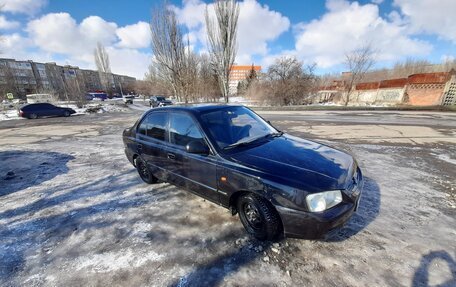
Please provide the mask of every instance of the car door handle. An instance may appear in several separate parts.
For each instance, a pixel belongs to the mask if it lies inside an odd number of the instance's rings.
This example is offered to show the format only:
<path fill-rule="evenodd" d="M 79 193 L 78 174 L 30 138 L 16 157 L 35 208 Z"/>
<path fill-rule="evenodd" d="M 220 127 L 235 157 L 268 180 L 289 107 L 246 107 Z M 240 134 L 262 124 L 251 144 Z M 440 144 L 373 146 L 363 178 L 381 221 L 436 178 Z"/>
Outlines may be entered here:
<path fill-rule="evenodd" d="M 175 160 L 174 159 L 176 158 L 175 154 L 171 153 L 167 153 L 168 160 L 169 159 Z"/>

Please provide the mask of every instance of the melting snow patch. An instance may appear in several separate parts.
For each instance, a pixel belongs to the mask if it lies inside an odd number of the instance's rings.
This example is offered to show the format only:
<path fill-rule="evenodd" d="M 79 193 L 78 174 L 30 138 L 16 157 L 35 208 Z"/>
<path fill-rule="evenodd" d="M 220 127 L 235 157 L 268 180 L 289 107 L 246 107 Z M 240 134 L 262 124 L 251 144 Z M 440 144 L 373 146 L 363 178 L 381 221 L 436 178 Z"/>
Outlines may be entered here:
<path fill-rule="evenodd" d="M 451 164 L 456 165 L 456 160 L 451 158 L 448 155 L 444 154 L 438 154 L 437 157 L 441 160 Z"/>
<path fill-rule="evenodd" d="M 101 254 L 97 254 L 90 256 L 79 257 L 75 265 L 75 270 L 89 269 L 94 272 L 110 272 L 128 268 L 135 268 L 139 267 L 143 265 L 149 261 L 158 261 L 164 257 L 164 256 L 151 251 L 144 254 L 140 257 L 133 255 L 138 253 L 136 252 L 132 252 L 131 248 L 125 251 L 117 252 L 109 252 Z"/>

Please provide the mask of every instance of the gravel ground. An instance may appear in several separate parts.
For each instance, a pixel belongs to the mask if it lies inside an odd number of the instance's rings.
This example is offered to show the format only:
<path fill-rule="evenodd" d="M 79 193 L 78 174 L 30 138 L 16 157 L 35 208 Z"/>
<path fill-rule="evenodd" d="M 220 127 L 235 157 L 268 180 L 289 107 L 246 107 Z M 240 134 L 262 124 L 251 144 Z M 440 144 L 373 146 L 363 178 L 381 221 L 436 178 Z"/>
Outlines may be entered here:
<path fill-rule="evenodd" d="M 319 112 L 284 113 L 269 111 L 260 113 L 278 127 L 292 134 L 328 143 L 353 153 L 361 164 L 366 178 L 366 182 L 359 210 L 337 236 L 327 241 L 314 241 L 286 239 L 276 243 L 261 243 L 246 236 L 241 223 L 226 210 L 189 193 L 165 183 L 146 185 L 141 181 L 123 153 L 121 131 L 132 124 L 142 112 L 140 107 L 127 112 L 34 120 L 12 120 L 0 122 L 0 285 L 9 286 L 300 286 L 456 286 L 456 280 L 456 171 L 456 115 L 444 113 L 389 113 Z"/>

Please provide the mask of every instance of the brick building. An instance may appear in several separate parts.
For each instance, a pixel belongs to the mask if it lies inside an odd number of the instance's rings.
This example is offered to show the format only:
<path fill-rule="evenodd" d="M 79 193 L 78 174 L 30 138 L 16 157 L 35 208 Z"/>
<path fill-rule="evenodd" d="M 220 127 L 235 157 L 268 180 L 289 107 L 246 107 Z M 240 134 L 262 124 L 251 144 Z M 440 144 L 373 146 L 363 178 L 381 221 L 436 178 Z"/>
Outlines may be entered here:
<path fill-rule="evenodd" d="M 417 74 L 409 76 L 408 79 L 406 95 L 406 103 L 411 105 L 418 106 L 424 106 L 439 105 L 443 104 L 443 96 L 446 92 L 445 89 L 450 81 L 454 72 L 450 73 L 433 73 Z"/>
<path fill-rule="evenodd" d="M 448 72 L 423 73 L 410 75 L 406 78 L 391 79 L 381 81 L 360 83 L 355 86 L 349 97 L 349 105 L 398 105 L 403 104 L 417 106 L 452 105 L 456 105 L 456 72 L 453 70 Z M 344 80 L 337 80 L 329 85 L 319 88 L 317 93 L 316 102 L 338 102 L 342 103 L 347 96 L 347 94 Z"/>

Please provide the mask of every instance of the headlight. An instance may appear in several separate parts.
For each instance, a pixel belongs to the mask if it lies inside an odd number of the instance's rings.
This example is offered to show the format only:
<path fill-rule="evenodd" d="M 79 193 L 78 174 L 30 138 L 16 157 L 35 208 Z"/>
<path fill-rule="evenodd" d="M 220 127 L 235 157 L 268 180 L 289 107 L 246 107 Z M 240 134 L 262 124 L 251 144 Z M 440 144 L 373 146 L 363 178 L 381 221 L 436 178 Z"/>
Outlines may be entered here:
<path fill-rule="evenodd" d="M 320 212 L 330 208 L 342 202 L 342 195 L 340 190 L 336 190 L 334 191 L 330 191 L 312 194 L 307 195 L 306 200 L 308 207 L 311 212 Z"/>

